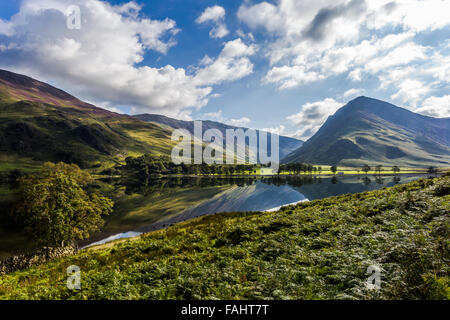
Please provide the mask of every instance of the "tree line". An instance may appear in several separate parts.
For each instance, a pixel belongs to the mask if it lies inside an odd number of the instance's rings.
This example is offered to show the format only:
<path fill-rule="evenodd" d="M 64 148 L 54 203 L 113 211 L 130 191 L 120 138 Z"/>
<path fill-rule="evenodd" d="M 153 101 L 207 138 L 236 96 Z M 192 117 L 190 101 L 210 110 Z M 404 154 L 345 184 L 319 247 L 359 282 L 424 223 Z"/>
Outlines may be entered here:
<path fill-rule="evenodd" d="M 119 168 L 121 173 L 138 175 L 143 178 L 149 178 L 155 175 L 175 174 L 196 175 L 209 175 L 222 174 L 220 175 L 249 174 L 256 173 L 256 170 L 261 167 L 260 165 L 242 164 L 231 165 L 227 164 L 219 164 L 209 165 L 205 163 L 199 164 L 176 164 L 170 160 L 170 158 L 163 156 L 153 156 L 148 154 L 138 157 L 127 157 L 125 160 L 125 165 Z"/>

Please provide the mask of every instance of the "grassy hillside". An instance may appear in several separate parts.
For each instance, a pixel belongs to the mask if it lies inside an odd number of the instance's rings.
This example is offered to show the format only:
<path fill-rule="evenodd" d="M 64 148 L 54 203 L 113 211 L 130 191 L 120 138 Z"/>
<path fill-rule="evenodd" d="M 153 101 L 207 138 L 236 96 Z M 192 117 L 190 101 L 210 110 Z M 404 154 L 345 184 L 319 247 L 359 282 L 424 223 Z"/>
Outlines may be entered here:
<path fill-rule="evenodd" d="M 70 163 L 76 163 L 83 167 L 106 166 L 122 161 L 128 154 L 133 156 L 148 153 L 157 155 L 162 154 L 168 155 L 173 146 L 171 139 L 171 132 L 157 125 L 143 122 L 126 115 L 122 115 L 99 108 L 81 101 L 65 92 L 46 84 L 28 77 L 0 70 L 0 151 L 3 157 L 19 161 L 15 167 L 26 170 L 30 166 L 36 166 L 45 161 L 62 161 Z M 6 163 L 0 163 L 0 170 L 6 170 Z M 25 167 L 19 166 L 26 159 Z"/>
<path fill-rule="evenodd" d="M 359 97 L 337 111 L 335 115 L 331 116 L 316 134 L 306 142 L 303 146 L 286 157 L 282 162 L 299 162 L 346 166 L 360 166 L 366 163 L 372 165 L 395 165 L 408 167 L 449 166 L 450 162 L 450 119 L 441 119 L 428 117 L 420 115 L 379 100 L 363 97 Z"/>
<path fill-rule="evenodd" d="M 449 246 L 450 176 L 431 180 L 421 180 L 387 189 L 324 199 L 289 207 L 275 213 L 240 213 L 220 214 L 204 217 L 114 245 L 108 244 L 94 250 L 84 251 L 75 256 L 64 258 L 27 270 L 0 277 L 0 299 L 230 299 L 446 299 L 450 298 L 449 283 Z M 82 270 L 82 291 L 68 291 L 66 287 L 66 267 L 77 264 Z M 366 271 L 371 264 L 382 267 L 381 291 L 365 289 Z"/>

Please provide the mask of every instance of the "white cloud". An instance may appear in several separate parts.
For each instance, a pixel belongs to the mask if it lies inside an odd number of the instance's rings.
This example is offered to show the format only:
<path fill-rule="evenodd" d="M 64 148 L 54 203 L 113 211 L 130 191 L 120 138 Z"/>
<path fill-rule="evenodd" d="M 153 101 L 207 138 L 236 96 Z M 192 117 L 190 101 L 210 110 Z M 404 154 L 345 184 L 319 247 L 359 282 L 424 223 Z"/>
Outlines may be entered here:
<path fill-rule="evenodd" d="M 280 67 L 274 67 L 269 71 L 264 79 L 265 82 L 270 83 L 274 83 L 279 84 L 279 89 L 286 89 L 291 88 L 297 86 L 301 84 L 305 84 L 317 81 L 326 77 L 317 72 L 313 71 L 308 72 L 304 66 L 282 66 Z"/>
<path fill-rule="evenodd" d="M 5 21 L 1 19 L 0 20 L 0 35 L 12 36 L 14 33 L 11 23 Z"/>
<path fill-rule="evenodd" d="M 275 85 L 280 89 L 287 89 L 324 80 L 344 73 L 350 81 L 360 82 L 374 76 L 379 79 L 381 89 L 398 91 L 391 96 L 398 100 L 416 105 L 442 83 L 448 83 L 450 78 L 450 58 L 442 45 L 430 47 L 419 44 L 417 35 L 448 27 L 450 23 L 450 1 L 446 0 L 307 0 L 279 0 L 274 3 L 264 2 L 254 3 L 247 1 L 238 9 L 238 18 L 253 31 L 265 33 L 268 39 L 262 49 L 271 66 L 262 83 Z M 432 83 L 423 78 L 427 76 L 435 77 L 439 82 Z M 408 89 L 417 90 L 409 93 Z"/>
<path fill-rule="evenodd" d="M 348 90 L 342 95 L 342 98 L 346 99 L 351 98 L 357 98 L 355 97 L 360 96 L 364 94 L 365 94 L 365 89 L 359 88 L 357 89 L 353 88 Z"/>
<path fill-rule="evenodd" d="M 398 100 L 408 104 L 414 108 L 423 96 L 424 97 L 430 90 L 429 86 L 425 84 L 420 81 L 412 79 L 406 79 L 401 82 L 398 86 L 399 88 L 398 92 L 392 95 L 390 99 Z"/>
<path fill-rule="evenodd" d="M 368 22 L 369 26 L 376 29 L 380 29 L 386 26 L 399 26 L 416 32 L 431 31 L 445 27 L 449 22 L 450 2 L 446 0 L 428 0 L 424 1 L 418 0 L 373 0 L 368 2 L 370 8 L 374 11 L 368 18 Z"/>
<path fill-rule="evenodd" d="M 230 119 L 226 118 L 223 114 L 222 110 L 218 110 L 218 111 L 203 114 L 201 118 L 203 119 L 215 121 L 238 127 L 244 127 L 248 125 L 251 121 L 249 118 L 245 117 L 234 119 L 235 118 Z"/>
<path fill-rule="evenodd" d="M 343 103 L 337 101 L 331 98 L 326 99 L 321 101 L 319 101 L 303 104 L 299 113 L 287 117 L 287 121 L 288 120 L 297 126 L 297 131 L 294 136 L 299 139 L 306 140 L 316 133 L 330 115 L 334 114 L 339 108 L 343 106 Z"/>
<path fill-rule="evenodd" d="M 222 112 L 222 110 L 218 110 L 217 112 L 212 112 L 203 114 L 202 118 L 208 120 L 216 121 L 220 122 L 224 122 L 226 120 L 223 115 Z"/>
<path fill-rule="evenodd" d="M 366 65 L 365 69 L 372 73 L 376 73 L 382 70 L 389 70 L 389 68 L 400 65 L 406 65 L 413 61 L 419 60 L 423 60 L 427 59 L 425 48 L 419 45 L 410 42 L 396 48 L 392 51 L 383 56 L 373 59 Z"/>
<path fill-rule="evenodd" d="M 396 67 L 395 69 L 391 69 L 387 70 L 380 75 L 379 76 L 380 84 L 381 88 L 385 88 L 393 84 L 398 84 L 400 83 L 411 75 L 416 71 L 415 68 L 408 66 L 404 66 L 402 67 Z"/>
<path fill-rule="evenodd" d="M 444 95 L 446 96 L 438 97 L 432 96 L 423 101 L 422 106 L 416 109 L 415 112 L 428 116 L 442 118 L 446 117 L 450 117 L 450 95 Z"/>
<path fill-rule="evenodd" d="M 228 35 L 229 33 L 228 29 L 227 28 L 224 24 L 219 24 L 213 28 L 210 32 L 209 34 L 211 38 L 222 38 Z"/>
<path fill-rule="evenodd" d="M 199 85 L 208 85 L 219 84 L 225 81 L 231 81 L 243 78 L 253 72 L 253 65 L 248 57 L 254 55 L 258 48 L 254 45 L 247 45 L 239 38 L 225 43 L 223 50 L 219 55 L 215 61 L 206 57 L 202 60 L 204 67 L 198 71 L 195 77 L 194 82 Z"/>
<path fill-rule="evenodd" d="M 131 106 L 133 112 L 154 112 L 176 117 L 189 117 L 190 109 L 203 107 L 211 96 L 213 84 L 239 79 L 252 72 L 253 66 L 248 57 L 255 50 L 255 46 L 247 46 L 239 39 L 224 44 L 223 52 L 216 59 L 212 58 L 192 73 L 187 73 L 185 69 L 168 65 L 157 68 L 145 65 L 137 65 L 143 61 L 145 53 L 149 51 L 165 54 L 176 42 L 174 37 L 178 32 L 175 21 L 169 19 L 153 20 L 140 14 L 140 6 L 133 2 L 115 6 L 101 0 L 25 0 L 20 7 L 20 11 L 9 20 L 0 24 L 0 30 L 5 34 L 3 24 L 8 24 L 8 37 L 4 37 L 0 44 L 0 67 L 35 77 L 44 81 L 49 81 L 84 99 L 95 101 L 107 101 L 111 107 Z M 81 9 L 82 30 L 69 30 L 66 26 L 66 10 L 69 5 L 78 5 Z"/>
<path fill-rule="evenodd" d="M 206 8 L 202 14 L 196 19 L 196 22 L 200 24 L 206 22 L 213 21 L 215 22 L 220 21 L 224 19 L 226 13 L 224 8 L 216 5 L 216 6 Z"/>
<path fill-rule="evenodd" d="M 229 32 L 226 26 L 224 21 L 226 13 L 224 8 L 216 5 L 216 6 L 206 8 L 202 14 L 196 19 L 196 24 L 202 24 L 210 22 L 214 24 L 214 26 L 211 30 L 209 34 L 211 38 L 222 38 L 229 34 Z"/>
<path fill-rule="evenodd" d="M 450 56 L 444 56 L 438 53 L 431 58 L 432 65 L 424 71 L 424 73 L 429 74 L 440 81 L 450 83 Z"/>
<path fill-rule="evenodd" d="M 264 128 L 259 130 L 264 131 L 281 136 L 285 132 L 285 128 L 286 129 L 284 125 L 279 125 L 278 127 Z"/>
<path fill-rule="evenodd" d="M 244 127 L 248 125 L 251 121 L 250 119 L 246 117 L 241 117 L 243 118 L 235 119 L 231 119 L 227 121 L 227 124 L 238 127 Z"/>

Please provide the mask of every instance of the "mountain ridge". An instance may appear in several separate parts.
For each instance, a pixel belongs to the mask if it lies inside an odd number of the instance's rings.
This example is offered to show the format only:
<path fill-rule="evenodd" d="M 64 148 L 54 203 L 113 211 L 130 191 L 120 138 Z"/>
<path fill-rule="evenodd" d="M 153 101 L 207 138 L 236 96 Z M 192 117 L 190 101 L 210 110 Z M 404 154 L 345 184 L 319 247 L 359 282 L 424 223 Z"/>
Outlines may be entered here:
<path fill-rule="evenodd" d="M 413 166 L 434 165 L 445 166 L 450 164 L 450 135 L 449 130 L 450 118 L 435 118 L 424 116 L 380 100 L 361 96 L 349 102 L 338 110 L 334 115 L 330 116 L 314 136 L 304 143 L 304 145 L 287 156 L 283 162 L 304 162 L 328 165 L 339 165 L 358 166 L 364 163 L 387 165 L 398 165 Z"/>
<path fill-rule="evenodd" d="M 171 141 L 171 132 L 155 124 L 146 123 L 129 116 L 109 111 L 84 102 L 62 90 L 30 77 L 0 69 L 0 149 L 3 159 L 13 162 L 19 159 L 28 158 L 31 163 L 36 164 L 46 161 L 62 161 L 70 163 L 75 163 L 84 168 L 101 165 L 105 162 L 113 164 L 123 161 L 126 156 L 135 156 L 147 153 L 156 155 L 161 154 L 168 155 L 175 144 Z"/>
<path fill-rule="evenodd" d="M 155 123 L 168 126 L 174 129 L 184 129 L 188 130 L 192 135 L 194 131 L 194 121 L 179 120 L 169 117 L 163 115 L 153 114 L 140 114 L 133 117 L 143 121 Z M 301 140 L 285 136 L 279 136 L 280 161 L 291 152 L 295 150 L 301 146 L 304 142 Z M 225 130 L 230 129 L 241 129 L 246 130 L 250 128 L 245 127 L 241 127 L 230 125 L 216 121 L 208 120 L 202 120 L 202 128 L 203 132 L 210 129 L 216 129 L 220 130 L 225 139 Z M 261 130 L 257 130 L 257 131 L 265 132 Z"/>

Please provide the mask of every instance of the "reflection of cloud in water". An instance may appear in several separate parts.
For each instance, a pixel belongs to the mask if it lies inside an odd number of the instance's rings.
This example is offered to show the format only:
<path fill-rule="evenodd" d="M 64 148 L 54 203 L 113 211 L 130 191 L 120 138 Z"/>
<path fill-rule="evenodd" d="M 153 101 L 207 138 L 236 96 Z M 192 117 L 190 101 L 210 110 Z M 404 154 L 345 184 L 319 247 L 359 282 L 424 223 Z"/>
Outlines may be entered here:
<path fill-rule="evenodd" d="M 246 211 L 262 211 L 292 203 L 295 203 L 306 199 L 304 195 L 297 191 L 286 185 L 279 186 L 266 184 L 262 182 L 258 181 L 254 184 L 249 186 L 239 187 L 234 187 L 220 194 L 214 198 L 204 202 L 195 207 L 184 211 L 194 213 L 199 212 L 218 213 L 223 212 Z"/>

